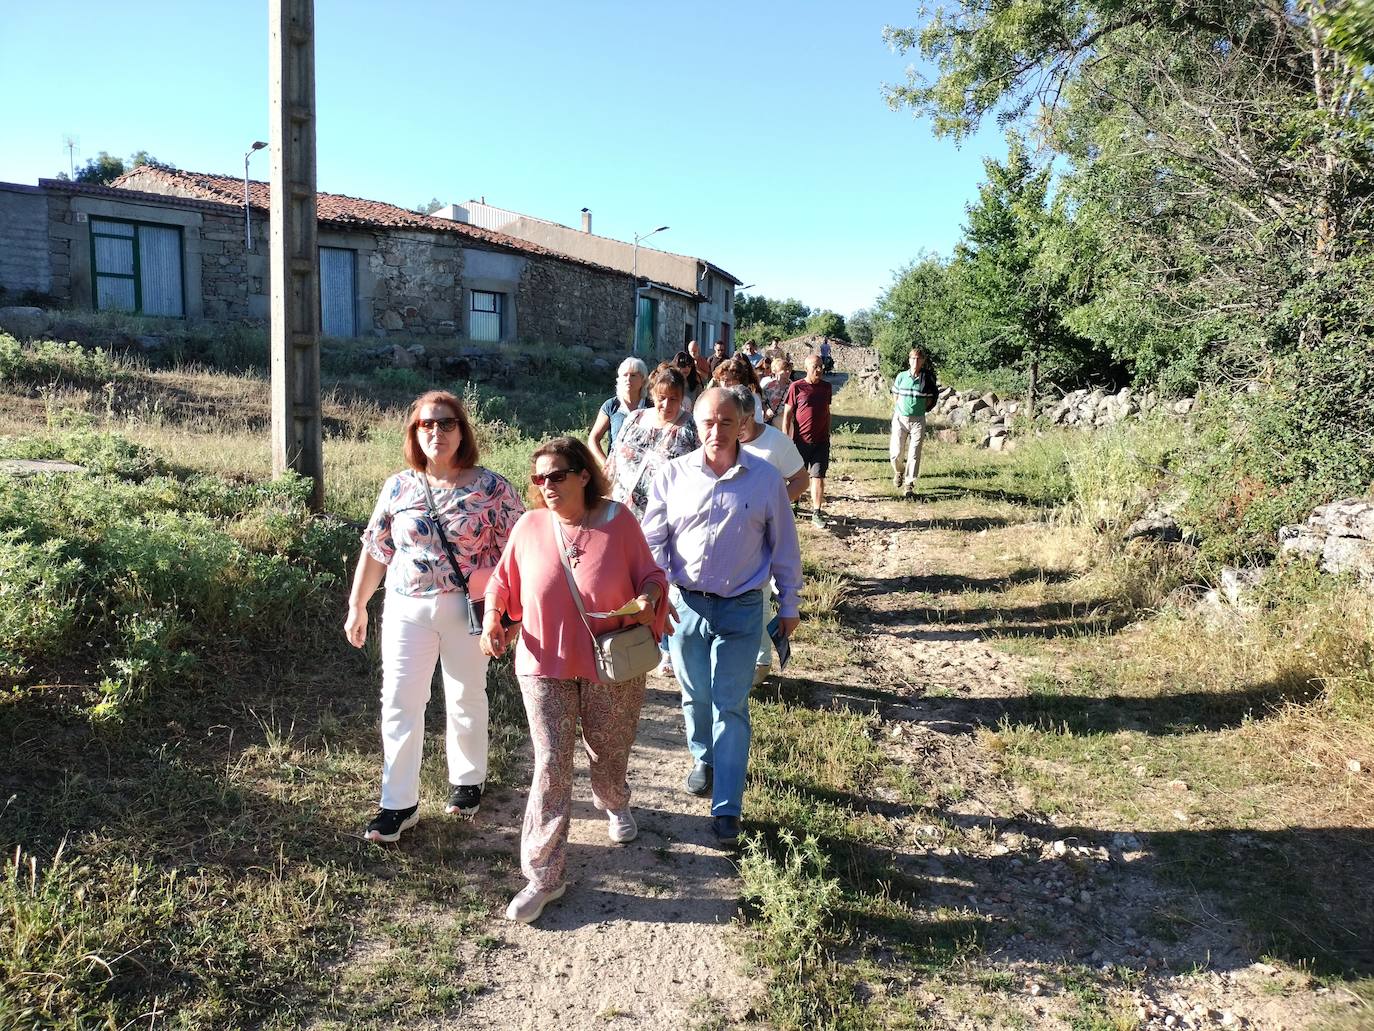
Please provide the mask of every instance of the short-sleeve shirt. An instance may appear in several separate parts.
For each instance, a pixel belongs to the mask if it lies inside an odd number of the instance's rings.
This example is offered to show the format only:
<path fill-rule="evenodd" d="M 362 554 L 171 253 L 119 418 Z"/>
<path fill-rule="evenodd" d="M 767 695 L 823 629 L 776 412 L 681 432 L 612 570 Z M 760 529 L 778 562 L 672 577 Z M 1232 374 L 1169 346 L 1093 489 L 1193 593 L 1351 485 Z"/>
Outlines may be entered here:
<path fill-rule="evenodd" d="M 406 470 L 387 478 L 361 541 L 369 555 L 387 565 L 386 589 L 411 597 L 429 597 L 462 590 L 429 515 L 421 472 Z M 524 507 L 511 482 L 493 472 L 478 466 L 475 481 L 465 486 L 450 488 L 432 487 L 437 516 L 466 578 L 476 569 L 495 566 Z"/>
<path fill-rule="evenodd" d="M 609 420 L 609 435 L 607 450 L 613 445 L 621 427 L 632 410 L 626 408 L 617 396 L 613 396 L 601 406 L 600 413 L 606 415 Z M 647 390 L 641 394 L 640 403 L 635 410 L 649 408 Z"/>
<path fill-rule="evenodd" d="M 612 498 L 629 508 L 637 520 L 643 518 L 648 499 L 649 484 L 655 473 L 670 461 L 700 447 L 695 425 L 685 405 L 675 422 L 667 427 L 657 426 L 656 412 L 648 410 L 632 413 L 627 419 L 608 461 L 608 475 L 611 480 Z"/>
<path fill-rule="evenodd" d="M 775 412 L 779 411 L 783 405 L 787 390 L 790 385 L 790 379 L 784 374 L 776 374 L 764 378 L 760 384 L 767 407 Z"/>
<path fill-rule="evenodd" d="M 786 396 L 786 404 L 792 408 L 796 427 L 794 433 L 797 439 L 806 444 L 817 444 L 829 441 L 831 429 L 831 402 L 834 390 L 828 381 L 821 379 L 814 383 L 802 379 L 791 383 Z"/>
<path fill-rule="evenodd" d="M 741 449 L 760 457 L 776 468 L 785 480 L 796 474 L 803 466 L 802 456 L 793 442 L 789 437 L 771 425 L 764 425 L 761 433 L 752 441 L 740 443 Z"/>
<path fill-rule="evenodd" d="M 891 392 L 895 399 L 895 413 L 904 417 L 911 418 L 925 416 L 927 409 L 927 405 L 937 392 L 935 376 L 928 368 L 923 368 L 914 376 L 907 370 L 900 372 L 895 378 Z"/>

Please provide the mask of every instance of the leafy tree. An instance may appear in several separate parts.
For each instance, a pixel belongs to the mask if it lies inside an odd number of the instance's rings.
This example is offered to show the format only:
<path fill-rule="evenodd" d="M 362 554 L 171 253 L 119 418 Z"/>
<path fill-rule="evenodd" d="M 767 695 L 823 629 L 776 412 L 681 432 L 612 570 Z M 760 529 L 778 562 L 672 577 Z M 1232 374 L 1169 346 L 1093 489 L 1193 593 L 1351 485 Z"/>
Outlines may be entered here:
<path fill-rule="evenodd" d="M 735 312 L 737 323 L 737 331 L 756 325 L 767 325 L 775 330 L 774 335 L 781 337 L 790 337 L 801 331 L 812 312 L 810 308 L 793 298 L 777 300 L 758 295 L 738 295 L 735 300 Z"/>
<path fill-rule="evenodd" d="M 75 182 L 101 185 L 105 185 L 134 168 L 145 165 L 171 169 L 176 166 L 159 160 L 144 150 L 135 151 L 128 159 L 117 158 L 102 150 L 95 158 L 88 159 L 75 173 Z M 67 174 L 59 172 L 57 178 L 61 180 L 69 180 Z"/>
<path fill-rule="evenodd" d="M 961 372 L 978 367 L 977 359 L 970 361 L 971 342 L 980 338 L 979 328 L 966 312 L 961 270 L 947 260 L 927 252 L 896 274 L 893 283 L 879 299 L 874 310 L 874 339 L 884 370 L 892 376 L 906 366 L 908 352 L 914 346 L 924 346 L 931 354 L 937 365 Z"/>
<path fill-rule="evenodd" d="M 416 205 L 412 210 L 421 215 L 430 215 L 442 208 L 447 204 L 436 197 L 429 201 Z"/>
<path fill-rule="evenodd" d="M 822 311 L 812 314 L 805 323 L 805 333 L 823 336 L 848 341 L 850 337 L 843 316 L 831 311 Z"/>
<path fill-rule="evenodd" d="M 869 310 L 861 308 L 852 313 L 846 321 L 851 340 L 856 345 L 865 347 L 872 346 L 874 333 L 873 318 L 872 314 Z"/>

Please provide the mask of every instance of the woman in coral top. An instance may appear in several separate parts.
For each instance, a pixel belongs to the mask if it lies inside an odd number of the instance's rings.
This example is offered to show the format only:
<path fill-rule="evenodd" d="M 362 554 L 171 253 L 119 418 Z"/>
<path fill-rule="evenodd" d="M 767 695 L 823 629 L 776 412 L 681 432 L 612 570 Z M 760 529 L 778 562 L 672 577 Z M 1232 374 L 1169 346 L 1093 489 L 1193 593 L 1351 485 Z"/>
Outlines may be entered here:
<path fill-rule="evenodd" d="M 563 896 L 577 721 L 581 717 L 583 744 L 589 759 L 594 805 L 607 814 L 610 841 L 626 844 L 638 834 L 625 775 L 645 692 L 645 675 L 616 683 L 598 683 L 593 637 L 638 623 L 649 625 L 662 637 L 668 613 L 666 576 L 653 559 L 637 520 L 627 507 L 606 498 L 607 481 L 584 443 L 562 436 L 543 445 L 533 454 L 529 510 L 517 523 L 487 587 L 482 648 L 488 655 L 499 656 L 507 644 L 499 619 L 504 612 L 522 624 L 514 659 L 535 752 L 535 768 L 522 830 L 521 865 L 528 884 L 511 901 L 505 917 L 527 923 L 537 919 L 547 903 Z M 630 614 L 582 622 L 558 549 L 564 552 L 587 613 L 626 610 Z"/>

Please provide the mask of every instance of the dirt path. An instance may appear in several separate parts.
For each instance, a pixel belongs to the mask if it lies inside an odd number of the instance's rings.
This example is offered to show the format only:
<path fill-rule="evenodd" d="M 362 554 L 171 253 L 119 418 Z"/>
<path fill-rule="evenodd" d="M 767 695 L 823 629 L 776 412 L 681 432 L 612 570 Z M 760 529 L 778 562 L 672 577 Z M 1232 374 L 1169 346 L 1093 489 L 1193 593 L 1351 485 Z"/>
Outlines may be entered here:
<path fill-rule="evenodd" d="M 618 846 L 607 841 L 605 819 L 592 807 L 584 760 L 579 759 L 570 847 L 568 893 L 530 927 L 493 919 L 490 930 L 501 942 L 472 962 L 471 974 L 491 986 L 474 998 L 452 1027 L 504 1029 L 579 1028 L 614 1025 L 668 1031 L 742 1019 L 758 993 L 740 957 L 727 942 L 738 903 L 738 882 L 732 860 L 714 846 L 705 801 L 686 794 L 681 785 L 689 766 L 675 681 L 651 678 L 629 773 L 640 834 L 630 845 Z M 506 828 L 504 845 L 518 858 L 518 837 L 525 795 L 516 790 L 483 809 L 480 820 L 492 828 Z"/>
<path fill-rule="evenodd" d="M 983 950 L 954 978 L 923 991 L 926 1016 L 935 1027 L 1297 1028 L 1306 1026 L 1330 993 L 1307 976 L 1277 969 L 1249 948 L 1243 929 L 1223 917 L 1207 893 L 1162 884 L 1150 836 L 1097 812 L 1037 812 L 1027 791 L 1005 777 L 996 734 L 1001 720 L 1026 718 L 1029 676 L 1056 665 L 1056 640 L 1084 632 L 1097 622 L 1091 605 L 1003 604 L 987 596 L 1023 585 L 1072 579 L 1075 570 L 1039 567 L 1027 561 L 1039 533 L 1035 511 L 1005 504 L 917 503 L 896 499 L 871 473 L 836 481 L 830 508 L 838 524 L 812 540 L 813 555 L 851 581 L 842 621 L 858 642 L 846 666 L 829 672 L 811 704 L 845 705 L 877 714 L 886 756 L 923 788 L 923 804 L 886 803 L 897 866 L 926 887 L 916 908 L 932 922 L 953 911 L 978 927 Z M 1044 777 L 1073 777 L 1073 769 L 1046 762 Z M 1144 782 L 1144 794 L 1168 793 L 1171 786 Z M 1084 1020 L 1089 1009 L 1110 1023 L 1101 1025 Z"/>

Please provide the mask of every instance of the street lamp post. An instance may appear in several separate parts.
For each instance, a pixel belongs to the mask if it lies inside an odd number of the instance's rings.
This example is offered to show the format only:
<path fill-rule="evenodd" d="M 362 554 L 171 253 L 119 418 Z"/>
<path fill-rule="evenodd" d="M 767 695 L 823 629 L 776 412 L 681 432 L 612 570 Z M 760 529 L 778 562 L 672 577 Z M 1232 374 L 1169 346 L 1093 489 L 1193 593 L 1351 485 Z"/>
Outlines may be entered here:
<path fill-rule="evenodd" d="M 251 216 L 249 185 L 249 160 L 253 153 L 268 146 L 267 142 L 255 141 L 244 154 L 244 197 L 245 219 L 245 238 L 246 250 L 252 252 Z"/>
<path fill-rule="evenodd" d="M 637 353 L 638 341 L 640 288 L 638 283 L 637 262 L 637 253 L 640 242 L 657 233 L 667 230 L 669 226 L 664 225 L 644 234 L 635 234 L 634 241 L 632 271 L 634 290 L 633 296 L 634 310 L 634 325 L 632 343 L 632 352 Z"/>

